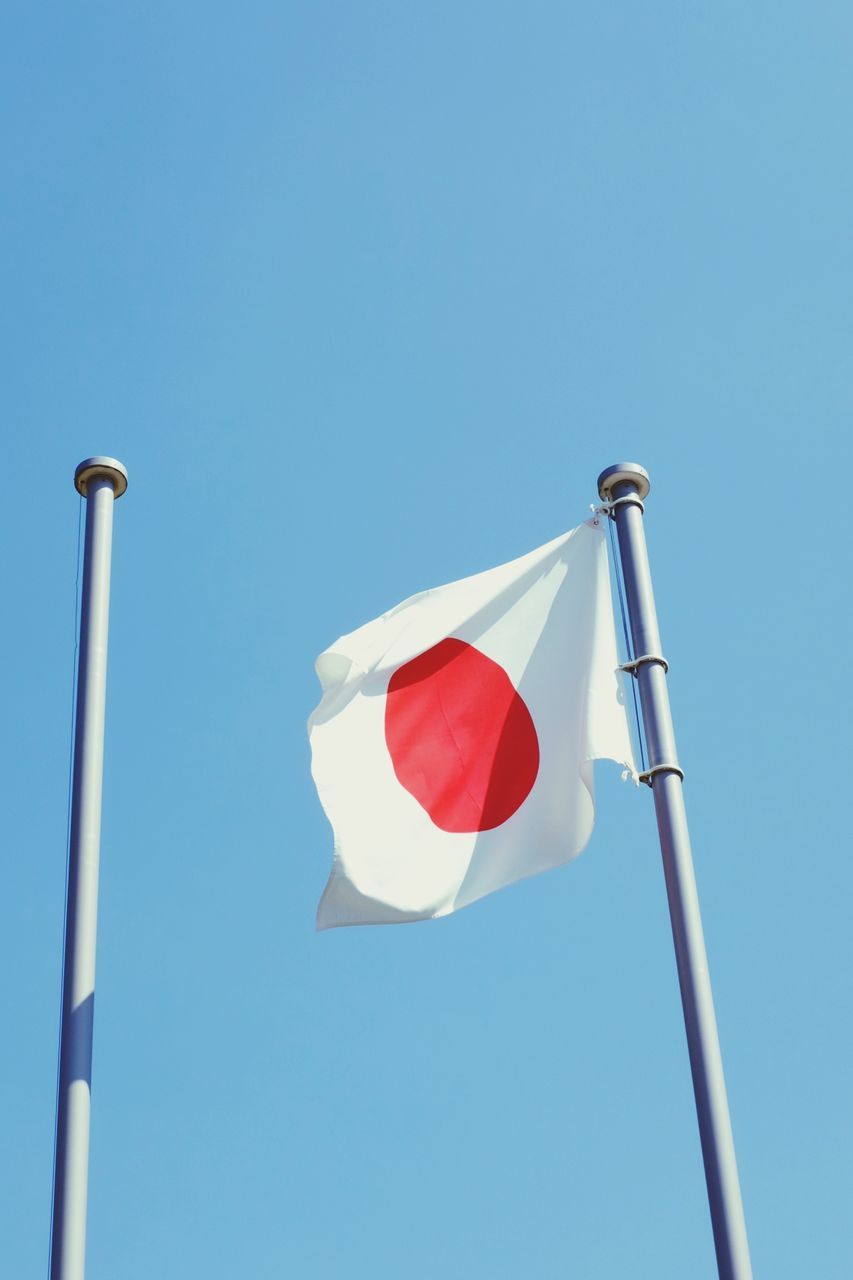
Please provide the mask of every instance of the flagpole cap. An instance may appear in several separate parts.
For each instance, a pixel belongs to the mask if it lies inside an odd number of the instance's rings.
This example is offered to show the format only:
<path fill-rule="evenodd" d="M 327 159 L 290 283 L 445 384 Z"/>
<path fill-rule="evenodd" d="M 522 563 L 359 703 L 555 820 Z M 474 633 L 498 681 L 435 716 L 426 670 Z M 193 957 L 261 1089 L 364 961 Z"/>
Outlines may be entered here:
<path fill-rule="evenodd" d="M 636 488 L 637 494 L 641 501 L 645 499 L 650 490 L 650 480 L 647 472 L 640 464 L 624 462 L 607 467 L 598 477 L 598 489 L 599 495 L 603 501 L 610 502 L 616 485 L 620 483 L 630 483 Z"/>
<path fill-rule="evenodd" d="M 75 468 L 74 483 L 77 490 L 83 497 L 87 497 L 89 483 L 93 480 L 101 478 L 106 478 L 112 483 L 115 499 L 121 497 L 127 489 L 128 483 L 128 476 L 126 468 L 116 459 L 104 456 L 95 456 L 84 460 Z"/>

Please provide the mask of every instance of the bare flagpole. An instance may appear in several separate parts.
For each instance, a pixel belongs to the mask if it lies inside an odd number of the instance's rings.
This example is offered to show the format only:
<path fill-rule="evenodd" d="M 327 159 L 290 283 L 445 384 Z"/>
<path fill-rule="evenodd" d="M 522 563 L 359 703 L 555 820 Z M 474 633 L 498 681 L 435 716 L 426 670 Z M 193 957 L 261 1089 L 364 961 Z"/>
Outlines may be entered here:
<path fill-rule="evenodd" d="M 643 500 L 651 488 L 647 472 L 636 463 L 620 463 L 605 469 L 598 478 L 598 488 L 616 526 L 635 657 L 627 666 L 637 679 L 650 765 L 642 778 L 652 787 L 664 868 L 719 1275 L 721 1280 L 751 1280 L 752 1274 L 727 1097 L 682 788 L 683 774 L 678 764 L 666 679 L 667 665 L 662 655 L 643 522 Z"/>
<path fill-rule="evenodd" d="M 113 505 L 127 488 L 127 472 L 118 460 L 95 456 L 80 463 L 75 472 L 75 486 L 86 501 L 86 525 L 78 665 L 64 961 L 50 1271 L 51 1280 L 84 1280 L 97 909 Z"/>

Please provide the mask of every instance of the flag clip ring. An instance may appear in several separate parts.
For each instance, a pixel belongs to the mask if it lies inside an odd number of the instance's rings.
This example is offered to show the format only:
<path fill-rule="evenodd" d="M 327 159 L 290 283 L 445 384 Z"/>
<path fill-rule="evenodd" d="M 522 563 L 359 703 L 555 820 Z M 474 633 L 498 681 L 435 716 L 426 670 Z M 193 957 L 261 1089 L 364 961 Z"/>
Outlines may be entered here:
<path fill-rule="evenodd" d="M 669 669 L 669 665 L 666 659 L 662 655 L 654 654 L 646 654 L 635 658 L 621 665 L 619 669 L 636 676 L 638 668 L 642 665 L 648 663 L 654 663 L 662 666 L 666 674 Z"/>
<path fill-rule="evenodd" d="M 655 776 L 660 773 L 675 773 L 683 783 L 685 774 L 682 769 L 677 765 L 669 763 L 662 763 L 653 766 L 638 775 L 639 781 L 653 788 L 653 780 Z"/>
<path fill-rule="evenodd" d="M 614 513 L 616 508 L 621 505 L 628 504 L 637 506 L 643 514 L 645 509 L 642 499 L 636 494 L 628 494 L 609 501 L 604 509 L 610 518 L 614 518 Z"/>

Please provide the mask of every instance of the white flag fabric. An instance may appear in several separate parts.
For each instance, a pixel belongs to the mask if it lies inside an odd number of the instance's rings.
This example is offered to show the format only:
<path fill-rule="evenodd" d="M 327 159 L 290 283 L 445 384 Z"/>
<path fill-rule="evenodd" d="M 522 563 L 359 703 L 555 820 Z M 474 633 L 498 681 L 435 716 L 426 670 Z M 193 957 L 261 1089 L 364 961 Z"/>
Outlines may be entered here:
<path fill-rule="evenodd" d="M 610 757 L 636 774 L 618 660 L 604 534 L 596 518 L 511 563 L 414 596 L 336 642 L 316 660 L 324 696 L 309 720 L 314 782 L 334 832 L 334 865 L 318 909 L 317 927 L 406 922 L 442 916 L 512 882 L 567 862 L 580 853 L 591 835 L 594 817 L 593 760 Z"/>

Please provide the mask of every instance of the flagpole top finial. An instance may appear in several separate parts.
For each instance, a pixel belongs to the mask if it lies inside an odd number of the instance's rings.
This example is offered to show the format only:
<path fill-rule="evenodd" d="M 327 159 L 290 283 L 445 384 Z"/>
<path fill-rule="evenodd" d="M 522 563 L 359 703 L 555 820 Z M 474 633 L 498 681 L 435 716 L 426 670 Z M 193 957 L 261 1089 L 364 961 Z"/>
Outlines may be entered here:
<path fill-rule="evenodd" d="M 634 485 L 641 501 L 648 495 L 650 488 L 650 479 L 645 469 L 637 463 L 623 462 L 608 467 L 598 476 L 598 489 L 599 495 L 603 501 L 608 502 L 612 500 L 613 490 L 617 484 L 626 482 Z"/>
<path fill-rule="evenodd" d="M 112 482 L 115 500 L 123 495 L 128 485 L 128 476 L 127 471 L 123 464 L 116 459 L 104 456 L 95 456 L 83 460 L 75 470 L 74 483 L 77 490 L 83 497 L 87 497 L 89 482 L 95 479 L 105 478 Z"/>

